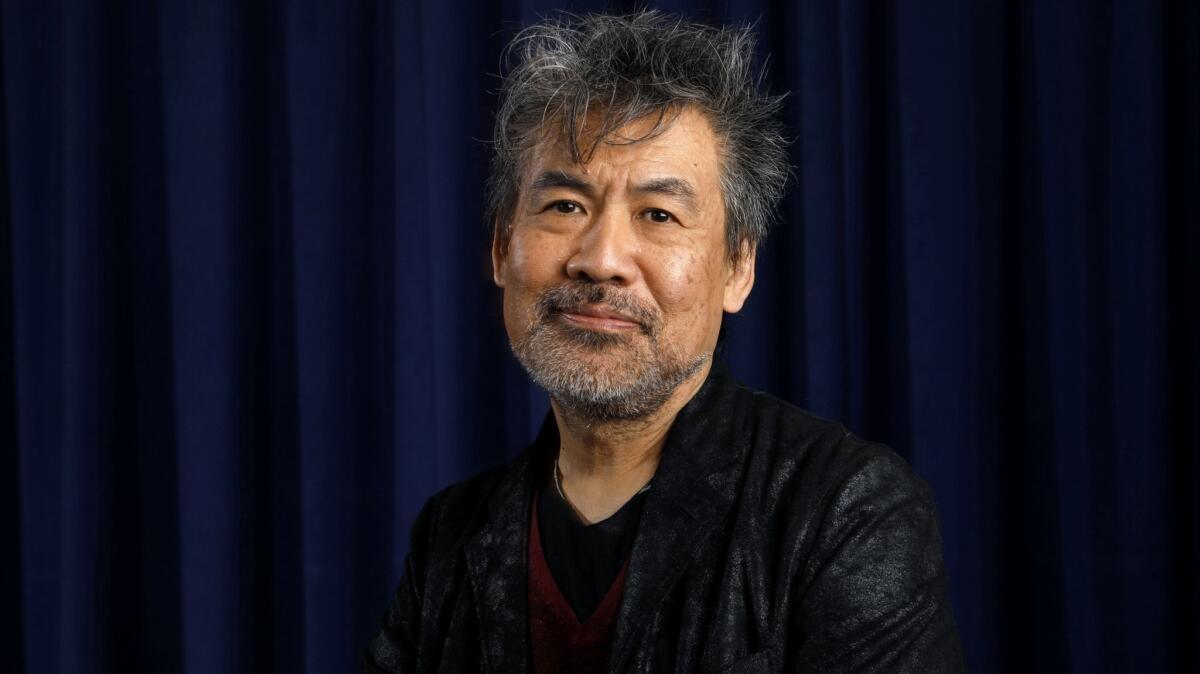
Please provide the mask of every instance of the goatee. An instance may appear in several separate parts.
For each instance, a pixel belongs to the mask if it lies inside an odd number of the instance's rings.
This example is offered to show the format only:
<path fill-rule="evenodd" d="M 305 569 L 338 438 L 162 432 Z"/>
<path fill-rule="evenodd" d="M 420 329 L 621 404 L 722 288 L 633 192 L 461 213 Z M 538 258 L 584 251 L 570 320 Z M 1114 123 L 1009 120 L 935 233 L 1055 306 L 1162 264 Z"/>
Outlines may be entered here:
<path fill-rule="evenodd" d="M 709 351 L 688 359 L 661 341 L 662 321 L 654 310 L 612 286 L 573 281 L 549 289 L 540 296 L 530 326 L 510 344 L 514 354 L 532 379 L 561 405 L 584 418 L 600 422 L 633 420 L 649 416 L 661 408 L 678 386 L 704 367 L 711 358 Z M 632 318 L 640 330 L 621 333 L 592 331 L 568 324 L 559 315 L 582 305 L 603 305 Z"/>

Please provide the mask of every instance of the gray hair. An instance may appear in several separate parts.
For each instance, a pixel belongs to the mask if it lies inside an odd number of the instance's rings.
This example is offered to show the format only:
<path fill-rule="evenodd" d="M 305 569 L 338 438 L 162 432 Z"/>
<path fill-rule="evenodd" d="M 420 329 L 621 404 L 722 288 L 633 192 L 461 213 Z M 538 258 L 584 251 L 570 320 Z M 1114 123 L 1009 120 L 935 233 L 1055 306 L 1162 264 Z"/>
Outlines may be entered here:
<path fill-rule="evenodd" d="M 783 98 L 762 93 L 763 70 L 756 77 L 751 70 L 755 38 L 749 27 L 713 27 L 651 10 L 622 16 L 595 14 L 548 19 L 518 32 L 506 51 L 506 65 L 495 124 L 493 154 L 488 189 L 488 217 L 506 241 L 531 149 L 551 132 L 560 131 L 575 162 L 586 162 L 599 143 L 636 143 L 664 132 L 685 107 L 694 106 L 705 114 L 721 143 L 721 183 L 725 214 L 728 258 L 738 261 L 743 245 L 757 246 L 767 233 L 791 170 L 779 115 Z M 599 129 L 589 147 L 581 147 L 580 133 L 589 109 L 600 116 Z M 650 131 L 638 138 L 613 137 L 629 123 L 641 119 L 656 120 Z"/>

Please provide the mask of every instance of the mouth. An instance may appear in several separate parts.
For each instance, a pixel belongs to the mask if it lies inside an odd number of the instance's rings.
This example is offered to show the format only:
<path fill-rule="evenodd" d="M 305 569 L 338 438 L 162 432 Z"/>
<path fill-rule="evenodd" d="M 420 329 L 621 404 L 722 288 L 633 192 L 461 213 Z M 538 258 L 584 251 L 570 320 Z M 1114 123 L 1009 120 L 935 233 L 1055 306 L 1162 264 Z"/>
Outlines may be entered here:
<path fill-rule="evenodd" d="M 642 326 L 637 320 L 628 315 L 603 306 L 582 304 L 562 310 L 559 314 L 564 321 L 576 327 L 601 332 L 619 333 L 640 330 Z"/>

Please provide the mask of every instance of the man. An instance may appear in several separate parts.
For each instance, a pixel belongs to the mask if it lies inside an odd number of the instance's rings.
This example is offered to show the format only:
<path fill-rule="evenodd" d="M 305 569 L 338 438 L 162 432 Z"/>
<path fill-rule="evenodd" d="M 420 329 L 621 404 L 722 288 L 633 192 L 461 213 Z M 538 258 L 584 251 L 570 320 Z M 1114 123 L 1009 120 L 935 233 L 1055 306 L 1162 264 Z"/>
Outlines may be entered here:
<path fill-rule="evenodd" d="M 414 527 L 404 578 L 363 663 L 366 671 L 421 672 L 961 671 L 961 654 L 946 592 L 937 519 L 929 489 L 894 452 L 767 395 L 743 389 L 714 357 L 724 312 L 738 312 L 753 286 L 756 249 L 787 178 L 785 147 L 776 116 L 780 101 L 760 95 L 750 69 L 752 38 L 746 30 L 716 29 L 645 11 L 631 16 L 592 16 L 540 23 L 518 35 L 497 118 L 491 194 L 494 278 L 504 294 L 504 318 L 514 353 L 535 382 L 548 391 L 552 409 L 536 442 L 508 465 L 444 490 L 427 502 Z"/>

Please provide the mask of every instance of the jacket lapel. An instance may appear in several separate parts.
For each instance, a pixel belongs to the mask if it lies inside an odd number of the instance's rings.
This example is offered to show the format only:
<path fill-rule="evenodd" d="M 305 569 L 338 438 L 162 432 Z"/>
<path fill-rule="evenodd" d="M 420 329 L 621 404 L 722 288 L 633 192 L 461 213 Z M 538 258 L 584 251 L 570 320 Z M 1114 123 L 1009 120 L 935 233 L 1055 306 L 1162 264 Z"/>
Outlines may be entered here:
<path fill-rule="evenodd" d="M 528 671 L 527 543 L 528 526 L 538 442 L 515 458 L 488 501 L 484 523 L 464 547 L 467 572 L 475 598 L 486 664 L 490 671 L 507 673 Z"/>
<path fill-rule="evenodd" d="M 622 671 L 637 646 L 649 619 L 695 559 L 705 541 L 733 505 L 746 442 L 736 425 L 740 418 L 738 386 L 723 363 L 715 361 L 703 386 L 680 412 L 671 428 L 645 505 L 631 557 L 610 656 L 609 672 Z M 535 443 L 515 458 L 488 500 L 484 522 L 464 547 L 467 572 L 476 601 L 487 669 L 504 673 L 529 671 L 527 540 L 533 485 L 538 482 L 543 461 L 559 444 L 553 414 L 549 414 Z"/>
<path fill-rule="evenodd" d="M 661 460 L 650 489 L 633 549 L 610 657 L 609 672 L 623 671 L 643 635 L 646 624 L 695 559 L 708 537 L 733 506 L 745 440 L 736 425 L 740 418 L 738 385 L 720 361 L 714 363 L 705 384 L 679 413 L 668 435 Z"/>

